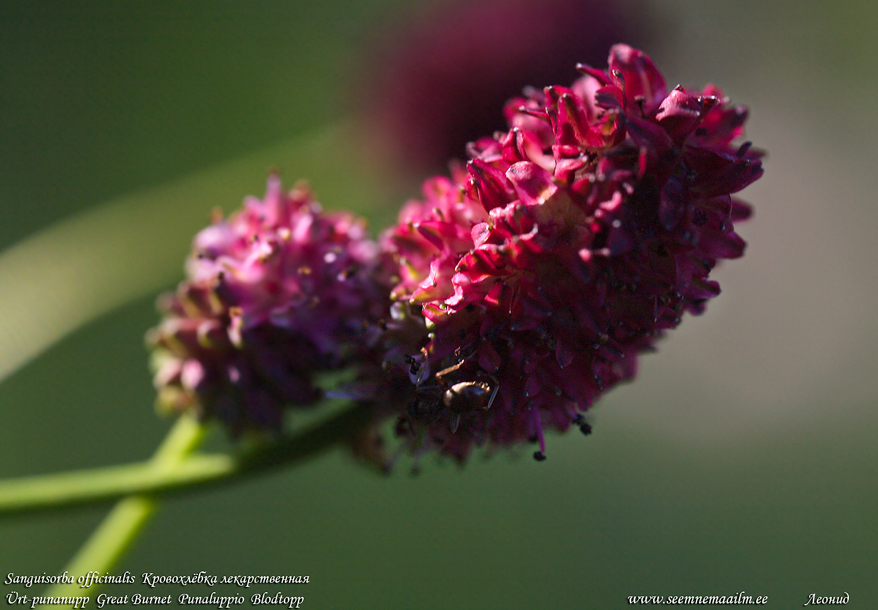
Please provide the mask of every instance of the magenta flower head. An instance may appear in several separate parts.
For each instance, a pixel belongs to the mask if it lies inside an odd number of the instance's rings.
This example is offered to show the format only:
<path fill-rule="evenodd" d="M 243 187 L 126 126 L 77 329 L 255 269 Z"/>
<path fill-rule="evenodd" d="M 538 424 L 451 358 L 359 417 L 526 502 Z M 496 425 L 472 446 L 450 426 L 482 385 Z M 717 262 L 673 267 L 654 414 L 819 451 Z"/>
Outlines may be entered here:
<path fill-rule="evenodd" d="M 581 416 L 603 392 L 635 375 L 639 353 L 650 350 L 665 331 L 678 325 L 684 313 L 699 314 L 720 289 L 708 274 L 720 259 L 741 257 L 745 246 L 732 224 L 749 216 L 749 207 L 731 195 L 762 176 L 761 153 L 733 142 L 742 135 L 747 109 L 733 105 L 712 85 L 699 92 L 669 87 L 649 57 L 626 45 L 613 46 L 606 71 L 580 65 L 581 78 L 569 86 L 532 90 L 505 105 L 509 130 L 470 144 L 468 164 L 449 177 L 428 180 L 423 201 L 408 203 L 397 227 L 384 234 L 383 245 L 398 258 L 401 271 L 393 295 L 420 306 L 430 329 L 429 344 L 412 358 L 412 396 L 401 429 L 417 449 L 436 448 L 462 462 L 475 445 L 507 446 L 529 440 L 539 442 L 538 460 L 545 456 L 544 430 L 563 430 L 576 423 L 586 434 L 592 429 Z"/>
<path fill-rule="evenodd" d="M 323 395 L 314 378 L 318 372 L 337 369 L 359 359 L 368 348 L 367 332 L 389 309 L 387 281 L 376 244 L 367 238 L 364 222 L 346 213 L 325 214 L 303 186 L 284 194 L 279 177 L 270 176 L 265 199 L 247 198 L 243 209 L 227 220 L 219 219 L 196 236 L 187 266 L 188 279 L 180 284 L 176 292 L 162 296 L 159 305 L 165 319 L 147 335 L 148 344 L 153 348 L 160 408 L 175 410 L 193 409 L 201 418 L 218 418 L 236 435 L 246 429 L 281 429 L 284 407 L 312 405 Z"/>

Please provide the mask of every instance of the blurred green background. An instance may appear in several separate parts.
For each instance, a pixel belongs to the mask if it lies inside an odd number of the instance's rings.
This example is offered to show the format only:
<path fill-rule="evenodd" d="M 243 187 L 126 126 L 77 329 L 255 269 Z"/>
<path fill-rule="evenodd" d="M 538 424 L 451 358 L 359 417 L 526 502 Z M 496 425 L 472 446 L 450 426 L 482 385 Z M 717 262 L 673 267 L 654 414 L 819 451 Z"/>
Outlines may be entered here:
<path fill-rule="evenodd" d="M 638 381 L 609 393 L 591 413 L 594 435 L 550 436 L 547 462 L 535 463 L 527 453 L 473 460 L 463 469 L 429 460 L 418 478 L 401 469 L 388 479 L 376 476 L 337 451 L 303 467 L 225 489 L 169 501 L 115 573 L 308 574 L 311 584 L 258 589 L 305 596 L 309 608 L 622 608 L 628 595 L 768 595 L 771 608 L 800 607 L 811 595 L 850 595 L 849 608 L 878 608 L 878 426 L 876 270 L 878 115 L 872 105 L 878 94 L 878 5 L 855 0 L 782 2 L 674 0 L 641 4 L 659 25 L 649 52 L 672 85 L 716 83 L 736 101 L 752 108 L 747 137 L 769 152 L 765 177 L 745 192 L 757 215 L 739 230 L 749 242 L 748 255 L 717 270 L 724 292 L 701 318 L 690 319 L 643 362 Z M 180 280 L 190 238 L 216 205 L 230 211 L 248 194 L 261 195 L 268 167 L 279 165 L 288 181 L 308 176 L 326 208 L 355 208 L 381 228 L 423 177 L 394 173 L 349 118 L 369 36 L 413 6 L 400 0 L 297 2 L 32 2 L 5 0 L 0 9 L 0 376 L 10 373 L 0 388 L 0 476 L 8 477 L 142 460 L 150 455 L 171 424 L 155 416 L 142 334 L 155 323 L 154 297 Z M 58 573 L 107 512 L 98 508 L 0 521 L 0 575 Z M 152 594 L 208 594 L 210 589 L 164 585 Z M 77 265 L 74 284 L 45 279 L 67 264 Z M 107 588 L 108 593 L 148 593 L 141 585 Z"/>

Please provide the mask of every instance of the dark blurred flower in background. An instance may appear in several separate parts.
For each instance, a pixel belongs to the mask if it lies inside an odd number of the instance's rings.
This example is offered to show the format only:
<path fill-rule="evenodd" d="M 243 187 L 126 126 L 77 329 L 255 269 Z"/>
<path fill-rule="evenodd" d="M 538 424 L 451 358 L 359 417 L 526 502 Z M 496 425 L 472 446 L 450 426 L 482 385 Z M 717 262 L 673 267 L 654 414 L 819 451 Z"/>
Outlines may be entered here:
<path fill-rule="evenodd" d="M 424 200 L 407 204 L 397 227 L 384 234 L 382 245 L 397 256 L 401 270 L 394 295 L 421 307 L 431 333 L 429 345 L 413 358 L 413 397 L 398 429 L 417 452 L 432 446 L 462 462 L 476 445 L 506 446 L 531 440 L 539 442 L 538 460 L 545 456 L 544 429 L 566 430 L 573 423 L 590 432 L 581 416 L 603 392 L 635 375 L 639 353 L 650 350 L 665 331 L 678 325 L 684 313 L 700 314 L 720 287 L 707 276 L 719 259 L 741 257 L 745 242 L 734 232 L 733 221 L 749 217 L 750 207 L 730 196 L 762 176 L 761 152 L 732 142 L 742 136 L 747 110 L 730 104 L 717 87 L 691 92 L 678 87 L 669 92 L 664 79 L 647 55 L 624 44 L 612 47 L 607 71 L 581 66 L 584 75 L 570 87 L 552 86 L 512 100 L 505 106 L 509 129 L 470 144 L 467 168 L 453 169 L 451 178 L 433 178 L 424 184 Z"/>
<path fill-rule="evenodd" d="M 280 177 L 271 175 L 264 199 L 247 198 L 242 209 L 227 220 L 219 218 L 196 236 L 187 266 L 188 279 L 180 284 L 176 292 L 164 295 L 158 304 L 165 319 L 147 335 L 153 353 L 159 407 L 179 411 L 192 408 L 202 418 L 219 418 L 235 435 L 246 429 L 281 429 L 284 407 L 314 404 L 324 395 L 315 384 L 316 373 L 336 369 L 362 359 L 369 343 L 367 335 L 378 319 L 388 316 L 388 282 L 376 244 L 368 238 L 363 220 L 346 213 L 324 213 L 304 186 L 282 193 Z"/>
<path fill-rule="evenodd" d="M 481 0 L 438 3 L 415 18 L 406 16 L 382 27 L 368 50 L 360 78 L 361 94 L 353 98 L 358 110 L 375 137 L 407 169 L 443 170 L 451 158 L 462 158 L 468 142 L 505 127 L 500 112 L 505 101 L 521 92 L 523 86 L 543 86 L 558 82 L 569 82 L 576 76 L 573 67 L 578 62 L 603 64 L 611 45 L 622 41 L 642 45 L 650 22 L 642 3 L 636 6 L 630 1 L 574 0 Z"/>

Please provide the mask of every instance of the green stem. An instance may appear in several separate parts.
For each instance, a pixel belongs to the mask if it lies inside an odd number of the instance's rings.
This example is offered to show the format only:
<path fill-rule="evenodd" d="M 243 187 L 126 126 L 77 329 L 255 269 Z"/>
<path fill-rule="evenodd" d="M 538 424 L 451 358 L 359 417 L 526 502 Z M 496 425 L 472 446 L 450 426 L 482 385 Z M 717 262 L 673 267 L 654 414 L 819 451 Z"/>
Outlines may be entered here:
<path fill-rule="evenodd" d="M 112 510 L 66 567 L 67 573 L 76 578 L 94 570 L 101 575 L 111 570 L 131 547 L 140 531 L 144 528 L 159 507 L 155 498 L 144 495 L 133 495 L 120 501 Z M 146 467 L 156 470 L 172 468 L 198 447 L 206 436 L 206 428 L 190 417 L 184 416 L 179 419 Z M 97 585 L 84 590 L 78 583 L 54 585 L 44 595 L 51 597 L 74 597 L 86 594 L 93 596 Z M 49 608 L 54 606 L 44 605 Z"/>
<path fill-rule="evenodd" d="M 0 516 L 108 502 L 134 494 L 164 495 L 228 483 L 279 467 L 292 464 L 314 456 L 343 440 L 349 438 L 370 420 L 372 411 L 368 406 L 357 405 L 347 409 L 292 437 L 286 437 L 272 443 L 254 447 L 233 456 L 223 454 L 191 455 L 179 461 L 168 458 L 161 458 L 170 439 L 153 460 L 147 462 L 65 473 L 39 476 L 0 482 Z"/>

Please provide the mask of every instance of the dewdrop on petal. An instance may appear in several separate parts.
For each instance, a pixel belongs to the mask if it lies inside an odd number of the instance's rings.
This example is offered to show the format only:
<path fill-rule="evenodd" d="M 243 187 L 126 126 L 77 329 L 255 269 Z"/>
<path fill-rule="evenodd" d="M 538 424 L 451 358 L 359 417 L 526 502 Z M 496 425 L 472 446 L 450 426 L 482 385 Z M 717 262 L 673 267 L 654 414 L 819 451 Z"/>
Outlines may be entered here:
<path fill-rule="evenodd" d="M 669 87 L 647 55 L 623 44 L 612 47 L 606 71 L 581 65 L 582 77 L 570 86 L 532 90 L 506 104 L 507 131 L 471 143 L 467 168 L 426 182 L 424 200 L 408 203 L 398 225 L 383 235 L 382 246 L 395 256 L 401 270 L 394 296 L 420 306 L 430 328 L 429 344 L 412 358 L 420 369 L 399 428 L 415 453 L 435 448 L 462 463 L 475 446 L 507 446 L 534 440 L 537 460 L 546 458 L 545 430 L 564 430 L 574 423 L 586 434 L 592 429 L 581 417 L 603 392 L 635 376 L 639 354 L 650 350 L 666 330 L 676 327 L 684 313 L 700 314 L 720 287 L 708 274 L 720 259 L 741 257 L 745 245 L 732 226 L 749 216 L 751 208 L 731 195 L 762 176 L 761 152 L 734 142 L 742 135 L 747 109 L 732 105 L 714 85 L 698 91 Z"/>
<path fill-rule="evenodd" d="M 377 245 L 367 237 L 364 221 L 346 213 L 324 213 L 304 185 L 283 193 L 279 176 L 270 176 L 264 199 L 247 198 L 242 209 L 226 220 L 217 219 L 195 237 L 186 280 L 158 301 L 163 321 L 146 336 L 153 353 L 159 407 L 176 411 L 191 409 L 203 419 L 218 418 L 235 435 L 246 429 L 281 430 L 285 408 L 314 405 L 324 394 L 314 381 L 317 373 L 347 366 L 367 351 L 367 334 L 375 321 L 386 315 L 389 305 L 387 285 Z"/>

